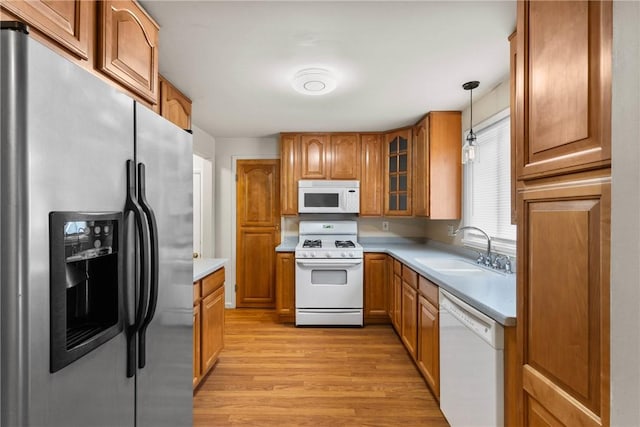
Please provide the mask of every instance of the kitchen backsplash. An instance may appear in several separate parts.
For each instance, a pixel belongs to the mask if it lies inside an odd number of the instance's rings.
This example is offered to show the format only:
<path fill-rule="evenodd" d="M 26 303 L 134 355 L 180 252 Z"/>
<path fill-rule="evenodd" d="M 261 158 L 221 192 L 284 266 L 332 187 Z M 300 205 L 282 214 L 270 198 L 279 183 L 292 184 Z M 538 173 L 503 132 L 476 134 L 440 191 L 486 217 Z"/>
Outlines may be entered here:
<path fill-rule="evenodd" d="M 436 240 L 451 244 L 453 243 L 452 238 L 447 236 L 447 226 L 452 225 L 457 228 L 459 221 L 433 221 L 423 218 L 363 218 L 351 215 L 331 215 L 331 219 L 357 219 L 359 228 L 359 238 L 376 237 L 383 237 L 394 238 L 398 237 L 417 238 L 427 238 Z M 282 222 L 283 240 L 289 238 L 297 238 L 299 221 L 307 219 L 317 220 L 328 216 L 327 215 L 310 215 L 302 217 L 283 217 Z M 383 230 L 383 223 L 388 223 L 388 230 Z"/>

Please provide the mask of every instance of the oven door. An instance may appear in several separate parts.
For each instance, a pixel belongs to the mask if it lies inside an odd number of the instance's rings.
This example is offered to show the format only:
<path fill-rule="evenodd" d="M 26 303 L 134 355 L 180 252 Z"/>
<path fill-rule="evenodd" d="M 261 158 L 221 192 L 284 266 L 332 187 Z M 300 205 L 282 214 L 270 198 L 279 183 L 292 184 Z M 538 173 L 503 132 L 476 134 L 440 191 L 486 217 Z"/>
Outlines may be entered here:
<path fill-rule="evenodd" d="M 295 278 L 296 286 L 295 298 L 296 302 L 296 309 L 307 308 L 327 309 L 344 308 L 363 308 L 363 259 L 296 259 L 296 274 Z"/>

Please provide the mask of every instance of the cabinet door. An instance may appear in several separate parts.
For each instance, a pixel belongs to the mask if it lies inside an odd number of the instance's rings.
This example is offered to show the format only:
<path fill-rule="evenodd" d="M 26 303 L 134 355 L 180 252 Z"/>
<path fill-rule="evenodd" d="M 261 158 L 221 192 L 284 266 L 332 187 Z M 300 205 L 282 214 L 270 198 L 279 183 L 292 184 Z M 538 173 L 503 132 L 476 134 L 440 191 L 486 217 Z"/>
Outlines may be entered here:
<path fill-rule="evenodd" d="M 610 241 L 610 170 L 605 170 L 559 178 L 535 185 L 526 185 L 518 197 L 521 223 L 518 232 L 518 253 L 522 263 L 518 265 L 518 335 L 524 340 L 519 344 L 523 352 L 522 382 L 525 394 L 524 409 L 525 425 L 601 426 L 609 424 L 609 343 Z"/>
<path fill-rule="evenodd" d="M 383 210 L 383 163 L 382 136 L 379 134 L 360 134 L 361 154 L 360 195 L 360 216 L 382 216 Z"/>
<path fill-rule="evenodd" d="M 387 266 L 386 255 L 382 254 L 372 254 L 364 254 L 364 290 L 365 294 L 364 309 L 364 318 L 365 324 L 384 323 L 389 323 L 389 316 L 387 310 L 388 303 L 387 300 Z"/>
<path fill-rule="evenodd" d="M 611 152 L 610 144 L 611 130 L 611 68 L 612 2 L 588 1 L 567 1 L 557 2 L 535 1 L 524 1 L 517 4 L 517 52 L 516 67 L 518 163 L 517 173 L 520 180 L 606 166 L 610 164 Z"/>
<path fill-rule="evenodd" d="M 358 180 L 360 176 L 360 148 L 359 139 L 357 134 L 337 134 L 330 137 L 330 179 Z"/>
<path fill-rule="evenodd" d="M 135 0 L 103 0 L 101 4 L 98 65 L 98 69 L 111 78 L 139 95 L 152 104 L 156 104 L 158 99 L 158 36 L 159 28 L 157 24 L 139 5 Z"/>
<path fill-rule="evenodd" d="M 280 139 L 281 161 L 281 211 L 282 215 L 298 215 L 298 190 L 299 168 L 299 144 L 298 142 L 299 136 L 294 134 L 281 134 Z"/>
<path fill-rule="evenodd" d="M 175 124 L 182 129 L 191 129 L 191 115 L 192 103 L 190 99 L 183 94 L 168 81 L 161 76 L 159 76 L 160 84 L 160 92 L 161 96 L 160 105 L 160 114 L 168 120 Z"/>
<path fill-rule="evenodd" d="M 282 322 L 295 322 L 295 258 L 294 253 L 276 253 L 276 311 L 277 321 Z"/>
<path fill-rule="evenodd" d="M 300 179 L 324 179 L 328 178 L 327 161 L 328 140 L 327 135 L 301 135 L 300 144 L 300 158 L 301 164 Z"/>
<path fill-rule="evenodd" d="M 200 380 L 201 376 L 201 317 L 200 304 L 194 306 L 193 311 L 193 387 L 197 386 Z"/>
<path fill-rule="evenodd" d="M 517 180 L 516 169 L 518 144 L 516 144 L 517 126 L 517 118 L 518 114 L 517 109 L 519 106 L 516 100 L 516 83 L 518 71 L 517 66 L 517 33 L 515 32 L 509 36 L 510 50 L 510 106 L 511 110 L 510 115 L 510 147 L 511 151 L 510 156 L 511 198 L 511 224 L 517 224 L 517 209 L 516 196 Z"/>
<path fill-rule="evenodd" d="M 420 164 L 416 166 L 415 173 L 423 173 L 428 170 L 429 189 L 428 216 L 432 219 L 461 219 L 462 180 L 461 147 L 462 136 L 461 113 L 456 111 L 429 112 L 427 145 L 428 149 L 428 168 Z"/>
<path fill-rule="evenodd" d="M 58 1 L 30 0 L 32 1 L 3 1 L 2 6 L 30 25 L 36 28 L 79 58 L 88 59 L 90 45 L 93 41 L 93 21 L 90 17 L 91 12 L 94 11 L 92 2 L 80 0 Z"/>
<path fill-rule="evenodd" d="M 392 323 L 397 333 L 401 336 L 402 316 L 402 281 L 401 276 L 394 273 L 393 278 L 393 290 L 392 288 L 393 310 Z"/>
<path fill-rule="evenodd" d="M 417 290 L 408 283 L 403 280 L 402 287 L 402 305 L 401 309 L 402 313 L 401 320 L 401 335 L 403 343 L 414 360 L 416 360 L 417 352 L 417 341 L 418 303 Z"/>
<path fill-rule="evenodd" d="M 412 173 L 411 169 L 412 159 L 411 128 L 401 130 L 391 133 L 385 135 L 385 154 L 384 213 L 385 216 L 412 216 Z"/>
<path fill-rule="evenodd" d="M 414 163 L 413 167 L 414 175 L 414 189 L 413 193 L 414 215 L 428 217 L 429 215 L 430 187 L 429 170 L 429 134 L 428 130 L 429 126 L 429 116 L 425 116 L 413 129 L 414 152 Z"/>
<path fill-rule="evenodd" d="M 419 295 L 419 311 L 418 334 L 418 358 L 417 363 L 420 370 L 426 381 L 437 399 L 439 399 L 439 319 L 438 308 L 425 298 Z"/>
<path fill-rule="evenodd" d="M 202 300 L 201 312 L 202 320 L 202 330 L 201 341 L 202 357 L 201 361 L 202 369 L 201 374 L 204 376 L 215 363 L 219 354 L 223 347 L 224 343 L 224 286 L 222 286 Z"/>

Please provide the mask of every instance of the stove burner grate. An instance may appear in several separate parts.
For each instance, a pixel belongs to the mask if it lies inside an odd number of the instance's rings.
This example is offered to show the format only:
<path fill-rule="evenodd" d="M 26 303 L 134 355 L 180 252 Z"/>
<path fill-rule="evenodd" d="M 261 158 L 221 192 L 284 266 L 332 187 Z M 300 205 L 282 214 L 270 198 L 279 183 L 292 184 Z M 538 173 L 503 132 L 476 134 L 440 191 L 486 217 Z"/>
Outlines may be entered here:
<path fill-rule="evenodd" d="M 335 243 L 335 247 L 338 248 L 355 248 L 355 244 L 352 241 L 348 240 L 344 241 L 340 240 L 336 240 Z"/>
<path fill-rule="evenodd" d="M 315 240 L 305 240 L 302 247 L 305 248 L 321 248 L 322 246 L 320 238 Z"/>

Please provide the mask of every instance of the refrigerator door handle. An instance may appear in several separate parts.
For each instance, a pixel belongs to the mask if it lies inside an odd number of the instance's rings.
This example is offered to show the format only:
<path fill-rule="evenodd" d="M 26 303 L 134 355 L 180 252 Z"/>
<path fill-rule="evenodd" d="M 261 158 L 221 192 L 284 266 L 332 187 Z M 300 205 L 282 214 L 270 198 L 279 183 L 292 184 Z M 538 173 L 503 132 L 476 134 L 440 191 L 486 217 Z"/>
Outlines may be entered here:
<path fill-rule="evenodd" d="M 136 369 L 136 343 L 135 338 L 144 319 L 147 303 L 147 283 L 149 275 L 149 264 L 147 260 L 149 252 L 149 231 L 147 227 L 147 223 L 143 220 L 144 214 L 142 209 L 136 200 L 135 189 L 135 163 L 131 160 L 127 160 L 127 198 L 125 208 L 125 212 L 133 212 L 140 246 L 139 252 L 140 266 L 138 294 L 138 301 L 135 316 L 134 323 L 127 326 L 127 377 L 131 378 L 135 375 Z"/>
<path fill-rule="evenodd" d="M 146 172 L 144 163 L 138 163 L 138 200 L 147 218 L 150 233 L 149 238 L 151 250 L 150 257 L 150 286 L 149 303 L 145 317 L 140 327 L 138 335 L 139 344 L 138 365 L 140 369 L 144 368 L 146 363 L 146 331 L 155 314 L 158 298 L 158 274 L 159 270 L 158 237 L 158 229 L 154 211 L 153 210 L 146 199 Z"/>

